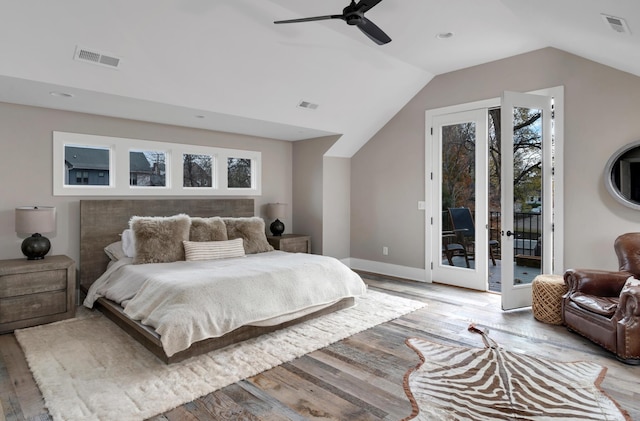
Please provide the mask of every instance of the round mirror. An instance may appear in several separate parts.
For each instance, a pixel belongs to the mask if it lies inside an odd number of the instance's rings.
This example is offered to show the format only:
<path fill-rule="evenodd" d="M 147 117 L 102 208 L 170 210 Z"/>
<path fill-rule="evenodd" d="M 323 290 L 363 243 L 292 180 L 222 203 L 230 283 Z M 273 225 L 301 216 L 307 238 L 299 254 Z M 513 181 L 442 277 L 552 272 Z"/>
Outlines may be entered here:
<path fill-rule="evenodd" d="M 622 204 L 631 208 L 640 210 L 640 140 L 627 145 L 618 150 L 608 161 L 605 170 L 605 185 L 607 189 L 614 198 Z"/>

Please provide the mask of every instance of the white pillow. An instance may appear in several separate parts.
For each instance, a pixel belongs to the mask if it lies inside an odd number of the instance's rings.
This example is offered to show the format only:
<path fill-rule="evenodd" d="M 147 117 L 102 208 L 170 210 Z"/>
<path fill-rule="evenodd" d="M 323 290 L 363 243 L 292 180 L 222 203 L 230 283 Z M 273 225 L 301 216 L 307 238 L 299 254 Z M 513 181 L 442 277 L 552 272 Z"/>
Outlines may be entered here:
<path fill-rule="evenodd" d="M 196 261 L 220 259 L 245 256 L 245 252 L 242 238 L 225 241 L 213 241 L 201 242 L 183 241 L 186 261 Z"/>
<path fill-rule="evenodd" d="M 118 241 L 108 245 L 108 246 L 104 248 L 104 251 L 111 261 L 118 261 L 126 256 L 122 247 L 122 241 Z"/>
<path fill-rule="evenodd" d="M 125 229 L 122 233 L 121 238 L 122 244 L 122 248 L 126 256 L 132 258 L 136 256 L 135 249 L 135 237 L 132 229 Z"/>

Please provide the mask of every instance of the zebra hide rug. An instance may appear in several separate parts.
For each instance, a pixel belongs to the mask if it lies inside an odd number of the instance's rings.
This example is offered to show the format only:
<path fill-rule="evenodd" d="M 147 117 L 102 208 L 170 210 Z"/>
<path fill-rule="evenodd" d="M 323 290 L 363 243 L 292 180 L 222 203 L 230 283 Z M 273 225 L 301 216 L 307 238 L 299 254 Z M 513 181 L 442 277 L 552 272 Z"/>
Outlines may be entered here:
<path fill-rule="evenodd" d="M 404 388 L 413 407 L 413 413 L 404 420 L 467 420 L 471 421 L 496 420 L 630 420 L 629 415 L 599 388 L 607 369 L 591 362 L 558 362 L 506 351 L 500 347 L 482 331 L 471 325 L 469 331 L 481 334 L 486 348 L 467 348 L 438 344 L 418 338 L 410 338 L 406 342 L 420 357 L 422 362 L 405 374 Z"/>

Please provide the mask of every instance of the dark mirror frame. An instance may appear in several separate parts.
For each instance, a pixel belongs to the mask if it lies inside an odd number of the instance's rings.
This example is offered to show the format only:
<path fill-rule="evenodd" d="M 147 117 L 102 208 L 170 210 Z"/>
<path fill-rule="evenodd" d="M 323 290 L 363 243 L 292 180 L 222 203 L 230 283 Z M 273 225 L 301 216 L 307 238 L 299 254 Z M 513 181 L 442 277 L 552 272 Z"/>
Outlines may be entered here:
<path fill-rule="evenodd" d="M 614 199 L 623 205 L 633 209 L 640 210 L 640 196 L 636 199 L 627 196 L 620 190 L 619 183 L 620 174 L 616 174 L 615 171 L 619 171 L 621 159 L 623 156 L 634 150 L 638 150 L 638 159 L 637 166 L 640 166 L 640 141 L 636 141 L 624 146 L 614 153 L 609 159 L 605 167 L 604 178 L 605 186 Z M 640 174 L 635 174 L 636 176 L 633 182 L 634 184 L 640 185 Z M 627 181 L 631 182 L 631 177 Z"/>

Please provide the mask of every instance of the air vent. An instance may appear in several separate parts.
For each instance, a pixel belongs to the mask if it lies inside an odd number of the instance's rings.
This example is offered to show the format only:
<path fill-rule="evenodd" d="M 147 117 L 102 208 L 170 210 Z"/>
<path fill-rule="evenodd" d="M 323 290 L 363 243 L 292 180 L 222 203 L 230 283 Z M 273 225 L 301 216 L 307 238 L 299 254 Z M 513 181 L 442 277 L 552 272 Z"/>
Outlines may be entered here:
<path fill-rule="evenodd" d="M 606 24 L 616 32 L 625 34 L 630 35 L 631 33 L 627 25 L 626 21 L 622 18 L 612 16 L 604 14 L 601 15 Z"/>
<path fill-rule="evenodd" d="M 121 59 L 111 54 L 100 52 L 77 46 L 75 51 L 74 58 L 76 60 L 82 61 L 115 69 L 118 69 Z"/>
<path fill-rule="evenodd" d="M 313 110 L 317 109 L 319 105 L 315 103 L 313 103 L 306 101 L 303 100 L 299 102 L 298 107 L 308 109 Z"/>

